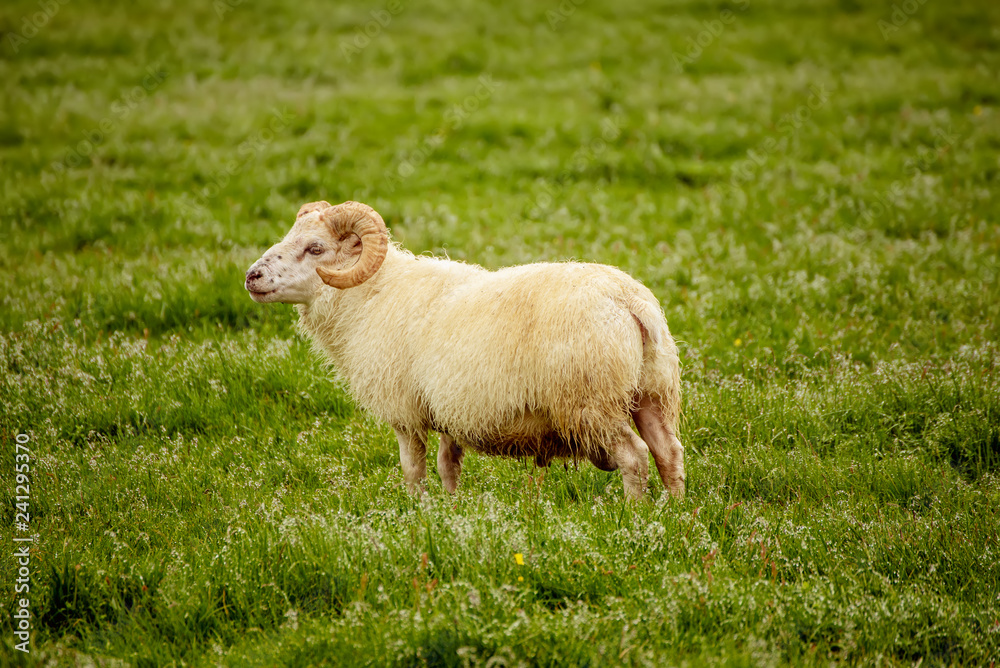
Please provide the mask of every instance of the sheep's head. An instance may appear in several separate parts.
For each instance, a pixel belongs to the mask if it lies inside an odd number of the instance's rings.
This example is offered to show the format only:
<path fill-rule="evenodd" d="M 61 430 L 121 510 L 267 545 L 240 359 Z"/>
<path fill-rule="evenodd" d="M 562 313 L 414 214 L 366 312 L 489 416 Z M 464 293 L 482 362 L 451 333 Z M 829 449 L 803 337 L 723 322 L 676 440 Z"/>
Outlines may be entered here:
<path fill-rule="evenodd" d="M 247 270 L 245 287 L 256 302 L 311 303 L 325 286 L 344 289 L 359 285 L 376 273 L 386 255 L 388 244 L 388 232 L 380 215 L 367 205 L 349 201 L 336 206 L 322 201 L 303 205 L 292 228 L 283 240 L 270 248 Z"/>

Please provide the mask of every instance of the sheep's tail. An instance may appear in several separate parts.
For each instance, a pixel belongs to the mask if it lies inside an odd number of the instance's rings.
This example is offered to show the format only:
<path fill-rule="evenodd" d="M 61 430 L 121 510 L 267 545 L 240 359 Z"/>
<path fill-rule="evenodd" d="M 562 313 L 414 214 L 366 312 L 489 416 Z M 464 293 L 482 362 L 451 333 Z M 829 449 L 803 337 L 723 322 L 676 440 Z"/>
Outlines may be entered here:
<path fill-rule="evenodd" d="M 638 402 L 646 394 L 657 406 L 658 412 L 666 429 L 676 433 L 681 403 L 680 368 L 676 344 L 669 331 L 664 314 L 657 303 L 637 295 L 630 297 L 627 308 L 638 323 L 642 332 L 644 358 L 639 387 L 633 402 Z M 637 403 L 632 409 L 639 407 Z"/>
<path fill-rule="evenodd" d="M 663 314 L 659 307 L 640 297 L 633 295 L 628 300 L 626 307 L 639 324 L 642 331 L 644 349 L 648 346 L 656 348 L 669 336 Z"/>

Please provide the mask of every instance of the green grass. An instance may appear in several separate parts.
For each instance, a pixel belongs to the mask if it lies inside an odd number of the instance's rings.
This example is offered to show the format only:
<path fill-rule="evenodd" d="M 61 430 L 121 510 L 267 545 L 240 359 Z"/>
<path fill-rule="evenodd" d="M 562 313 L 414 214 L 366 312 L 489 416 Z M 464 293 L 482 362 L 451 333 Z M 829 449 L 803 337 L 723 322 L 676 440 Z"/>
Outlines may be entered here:
<path fill-rule="evenodd" d="M 13 650 L 13 618 L 0 615 L 0 664 L 98 665 L 613 665 L 990 665 L 1000 659 L 1000 253 L 1000 83 L 1000 6 L 987 0 L 911 3 L 894 26 L 892 2 L 480 3 L 155 3 L 69 2 L 47 17 L 38 3 L 18 0 L 0 8 L 0 263 L 6 288 L 0 301 L 0 416 L 3 550 L 13 552 L 15 434 L 31 437 L 31 655 Z M 469 455 L 458 495 L 444 494 L 431 461 L 427 496 L 417 502 L 404 492 L 393 433 L 355 406 L 296 332 L 292 307 L 254 305 L 241 287 L 244 269 L 287 230 L 300 203 L 323 198 L 371 203 L 406 247 L 492 266 L 574 258 L 619 265 L 660 297 L 683 358 L 688 496 L 671 502 L 655 478 L 650 501 L 625 505 L 618 474 Z M 14 612 L 15 560 L 4 558 L 1 603 Z"/>

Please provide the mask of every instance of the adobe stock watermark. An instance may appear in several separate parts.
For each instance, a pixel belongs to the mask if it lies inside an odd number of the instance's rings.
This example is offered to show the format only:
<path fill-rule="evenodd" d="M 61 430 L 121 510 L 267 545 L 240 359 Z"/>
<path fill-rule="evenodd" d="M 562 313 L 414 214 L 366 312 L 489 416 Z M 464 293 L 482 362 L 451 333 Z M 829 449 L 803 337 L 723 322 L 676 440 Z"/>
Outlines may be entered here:
<path fill-rule="evenodd" d="M 586 2 L 586 0 L 562 0 L 555 10 L 546 10 L 546 17 L 551 31 L 558 31 L 561 25 L 567 21 L 575 12 L 577 8 Z"/>
<path fill-rule="evenodd" d="M 213 5 L 213 9 L 214 9 L 218 19 L 221 20 L 229 13 L 233 11 L 238 7 L 243 4 L 244 0 L 214 0 Z"/>
<path fill-rule="evenodd" d="M 703 29 L 693 37 L 686 37 L 687 49 L 683 54 L 672 50 L 672 60 L 678 73 L 683 72 L 685 65 L 690 65 L 700 59 L 705 50 L 713 44 L 723 33 L 727 26 L 731 25 L 736 21 L 737 15 L 733 10 L 726 9 L 721 11 L 717 19 L 702 22 Z M 750 6 L 750 0 L 739 0 L 735 4 L 738 11 L 744 13 Z"/>
<path fill-rule="evenodd" d="M 461 101 L 454 104 L 445 111 L 442 123 L 438 130 L 424 137 L 419 146 L 408 152 L 395 168 L 387 169 L 384 173 L 384 187 L 390 194 L 395 192 L 396 186 L 414 174 L 445 141 L 449 134 L 461 128 L 473 114 L 492 98 L 496 91 L 504 85 L 500 82 L 495 81 L 490 73 L 484 73 L 478 79 L 479 84 L 473 93 L 467 96 Z"/>
<path fill-rule="evenodd" d="M 111 104 L 109 113 L 92 128 L 84 133 L 81 139 L 74 145 L 66 148 L 62 157 L 52 162 L 42 176 L 42 184 L 48 191 L 51 176 L 62 174 L 68 169 L 82 165 L 108 138 L 118 130 L 122 122 L 134 113 L 137 108 L 166 80 L 168 74 L 159 63 L 146 68 L 146 73 L 140 83 L 125 91 Z"/>
<path fill-rule="evenodd" d="M 60 10 L 61 6 L 67 4 L 69 0 L 39 0 L 37 4 L 40 10 L 22 18 L 19 32 L 8 32 L 8 43 L 16 56 L 22 46 L 26 44 L 42 30 Z"/>
<path fill-rule="evenodd" d="M 905 179 L 896 179 L 870 203 L 860 202 L 860 216 L 869 223 L 898 205 L 894 201 L 903 197 L 905 182 L 908 178 L 911 182 L 925 172 L 941 158 L 959 139 L 958 135 L 940 128 L 936 128 L 932 131 L 935 138 L 932 149 L 922 145 L 917 151 L 917 155 L 909 158 L 904 162 L 904 170 L 907 175 Z"/>
<path fill-rule="evenodd" d="M 877 25 L 882 35 L 884 40 L 888 41 L 890 35 L 900 30 L 928 0 L 904 0 L 903 2 L 893 4 L 891 13 L 887 19 L 883 18 L 878 20 Z"/>
<path fill-rule="evenodd" d="M 369 11 L 372 19 L 361 25 L 355 26 L 354 35 L 351 39 L 342 40 L 340 47 L 341 52 L 349 63 L 366 48 L 390 25 L 395 17 L 402 13 L 404 8 L 401 0 L 389 0 L 383 8 Z"/>
<path fill-rule="evenodd" d="M 13 616 L 14 638 L 14 650 L 30 653 L 30 636 L 32 628 L 32 617 L 30 611 L 31 559 L 30 546 L 35 540 L 35 536 L 30 533 L 31 465 L 30 437 L 23 432 L 15 435 L 14 480 L 14 495 L 15 508 L 13 532 L 14 553 L 16 575 L 14 584 L 15 602 Z"/>
<path fill-rule="evenodd" d="M 618 139 L 622 134 L 620 117 L 604 119 L 601 123 L 601 134 L 580 147 L 574 152 L 566 166 L 552 182 L 542 180 L 532 199 L 525 208 L 525 216 L 531 218 L 539 218 L 554 207 L 560 193 L 575 174 L 580 174 L 607 152 L 610 144 Z"/>
<path fill-rule="evenodd" d="M 747 157 L 733 164 L 730 181 L 727 186 L 731 191 L 742 190 L 743 186 L 757 178 L 758 172 L 769 160 L 771 155 L 786 148 L 788 143 L 811 118 L 813 113 L 828 104 L 831 94 L 822 84 L 818 85 L 813 84 L 809 86 L 810 93 L 805 102 L 792 111 L 782 115 L 777 124 L 778 135 L 769 136 L 755 147 L 747 150 Z"/>
<path fill-rule="evenodd" d="M 295 116 L 286 109 L 273 108 L 271 112 L 271 117 L 266 127 L 260 129 L 242 141 L 235 149 L 234 156 L 221 167 L 213 172 L 205 185 L 196 191 L 194 198 L 185 193 L 179 200 L 182 206 L 189 214 L 199 212 L 208 207 L 208 202 L 218 196 L 234 177 L 243 172 L 267 146 L 274 142 L 278 135 L 289 127 Z"/>

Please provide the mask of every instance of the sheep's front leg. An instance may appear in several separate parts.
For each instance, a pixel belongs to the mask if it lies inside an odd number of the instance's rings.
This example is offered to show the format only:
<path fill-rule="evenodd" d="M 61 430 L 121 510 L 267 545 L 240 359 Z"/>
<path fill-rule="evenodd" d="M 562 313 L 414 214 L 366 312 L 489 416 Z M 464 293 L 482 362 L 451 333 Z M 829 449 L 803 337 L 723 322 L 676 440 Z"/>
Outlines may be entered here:
<path fill-rule="evenodd" d="M 645 442 L 626 425 L 623 425 L 619 439 L 613 450 L 616 462 L 622 473 L 626 498 L 639 499 L 643 497 L 646 491 L 648 483 L 648 458 L 649 450 Z"/>
<path fill-rule="evenodd" d="M 438 471 L 444 487 L 450 493 L 454 493 L 457 489 L 462 460 L 464 453 L 463 448 L 459 445 L 447 434 L 441 432 L 440 443 L 437 457 Z"/>
<path fill-rule="evenodd" d="M 400 449 L 400 459 L 407 488 L 410 493 L 416 496 L 422 493 L 423 489 L 422 481 L 426 475 L 426 447 L 427 437 L 426 432 L 418 432 L 397 428 L 395 430 Z"/>

